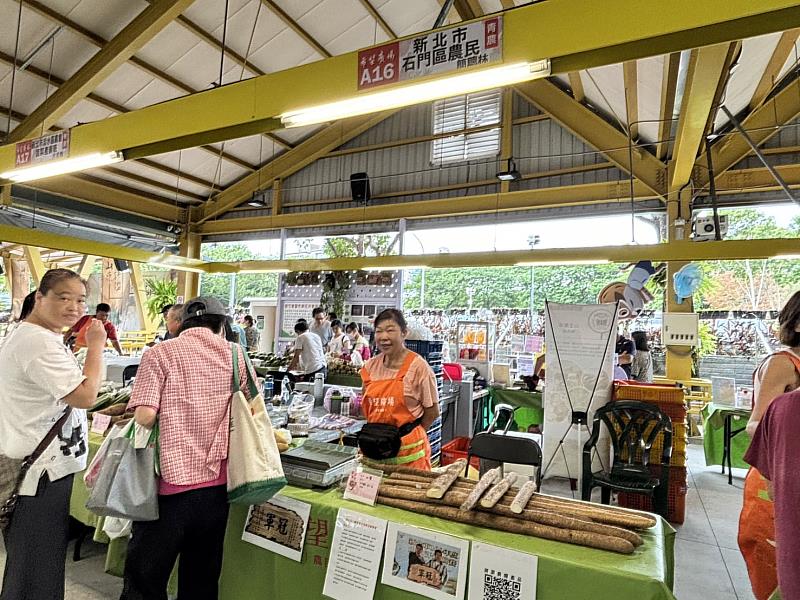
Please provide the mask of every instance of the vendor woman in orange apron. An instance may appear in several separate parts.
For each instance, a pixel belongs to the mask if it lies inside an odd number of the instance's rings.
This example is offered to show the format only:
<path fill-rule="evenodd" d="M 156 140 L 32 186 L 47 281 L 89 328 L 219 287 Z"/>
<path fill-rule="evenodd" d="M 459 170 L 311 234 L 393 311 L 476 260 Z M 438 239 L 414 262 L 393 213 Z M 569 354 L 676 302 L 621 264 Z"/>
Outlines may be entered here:
<path fill-rule="evenodd" d="M 751 468 L 748 472 L 744 487 L 744 500 L 739 524 L 738 543 L 746 563 L 752 588 L 757 600 L 767 600 L 777 588 L 777 567 L 775 541 L 774 505 L 768 490 L 768 482 L 757 469 Z M 774 399 L 784 393 L 800 389 L 800 292 L 796 292 L 787 303 L 779 315 L 779 339 L 788 348 L 769 356 L 754 373 L 754 408 L 746 429 L 748 434 L 753 437 L 760 421 Z"/>
<path fill-rule="evenodd" d="M 427 470 L 431 469 L 431 449 L 426 432 L 428 428 L 440 415 L 436 380 L 431 367 L 418 355 L 408 350 L 404 344 L 407 333 L 407 323 L 401 311 L 393 309 L 388 309 L 381 312 L 375 320 L 375 340 L 380 353 L 368 361 L 361 371 L 363 386 L 362 410 L 367 422 L 389 424 L 400 427 L 419 420 L 419 425 L 401 439 L 401 447 L 397 456 L 383 461 L 388 464 L 397 464 Z"/>

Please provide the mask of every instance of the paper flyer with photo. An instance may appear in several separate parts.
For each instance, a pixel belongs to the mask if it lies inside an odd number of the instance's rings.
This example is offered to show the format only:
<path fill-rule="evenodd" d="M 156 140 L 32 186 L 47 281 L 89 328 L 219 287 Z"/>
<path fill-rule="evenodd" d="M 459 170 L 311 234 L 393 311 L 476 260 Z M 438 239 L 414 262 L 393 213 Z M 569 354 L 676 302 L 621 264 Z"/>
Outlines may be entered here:
<path fill-rule="evenodd" d="M 275 496 L 268 502 L 250 507 L 242 536 L 242 540 L 279 554 L 298 562 L 302 561 L 302 553 L 311 509 L 311 505 L 279 494 Z"/>
<path fill-rule="evenodd" d="M 323 590 L 323 594 L 335 600 L 371 600 L 374 596 L 380 564 L 387 525 L 387 521 L 343 508 L 338 512 Z"/>
<path fill-rule="evenodd" d="M 469 542 L 452 536 L 414 527 L 389 522 L 386 538 L 382 583 L 436 600 L 460 600 L 464 598 L 466 586 L 467 566 L 469 558 Z"/>
<path fill-rule="evenodd" d="M 519 552 L 479 542 L 473 542 L 471 551 L 468 600 L 536 600 L 538 556 Z"/>

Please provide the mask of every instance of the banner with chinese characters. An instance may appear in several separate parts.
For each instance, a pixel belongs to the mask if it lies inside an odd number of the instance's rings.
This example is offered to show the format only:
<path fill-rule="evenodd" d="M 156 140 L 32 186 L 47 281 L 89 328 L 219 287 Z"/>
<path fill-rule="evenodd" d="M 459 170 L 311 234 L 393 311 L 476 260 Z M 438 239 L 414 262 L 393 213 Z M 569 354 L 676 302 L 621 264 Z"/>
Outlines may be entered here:
<path fill-rule="evenodd" d="M 16 168 L 28 167 L 36 164 L 68 157 L 70 145 L 70 130 L 63 130 L 50 134 L 17 143 L 15 147 L 16 152 L 15 163 Z"/>
<path fill-rule="evenodd" d="M 363 90 L 397 82 L 411 80 L 428 75 L 448 72 L 502 61 L 502 15 L 429 33 L 413 38 L 398 41 L 360 51 L 358 57 L 358 89 Z"/>

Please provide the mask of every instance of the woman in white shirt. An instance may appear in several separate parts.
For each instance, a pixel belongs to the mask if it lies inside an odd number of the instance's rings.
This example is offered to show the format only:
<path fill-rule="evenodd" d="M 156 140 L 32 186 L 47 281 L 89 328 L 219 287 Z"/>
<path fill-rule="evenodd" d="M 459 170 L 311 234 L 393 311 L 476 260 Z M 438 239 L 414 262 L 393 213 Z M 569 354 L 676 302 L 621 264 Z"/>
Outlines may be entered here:
<path fill-rule="evenodd" d="M 338 357 L 344 354 L 349 354 L 351 345 L 349 337 L 345 334 L 342 323 L 339 319 L 334 319 L 331 323 L 331 325 L 333 336 L 329 344 L 329 353 Z"/>
<path fill-rule="evenodd" d="M 9 525 L 3 533 L 7 557 L 0 600 L 46 599 L 59 600 L 64 599 L 64 576 L 67 542 L 69 504 L 74 474 L 85 468 L 87 455 L 86 410 L 95 403 L 100 383 L 103 347 L 106 339 L 103 323 L 94 319 L 87 331 L 88 350 L 83 371 L 63 342 L 61 334 L 64 329 L 73 326 L 85 312 L 86 288 L 78 273 L 64 269 L 53 269 L 45 274 L 36 293 L 33 311 L 6 340 L 0 351 L 0 370 L 3 374 L 3 384 L 0 388 L 0 455 L 19 460 L 30 455 L 69 406 L 74 409 L 57 436 L 30 468 L 19 490 L 19 497 Z"/>

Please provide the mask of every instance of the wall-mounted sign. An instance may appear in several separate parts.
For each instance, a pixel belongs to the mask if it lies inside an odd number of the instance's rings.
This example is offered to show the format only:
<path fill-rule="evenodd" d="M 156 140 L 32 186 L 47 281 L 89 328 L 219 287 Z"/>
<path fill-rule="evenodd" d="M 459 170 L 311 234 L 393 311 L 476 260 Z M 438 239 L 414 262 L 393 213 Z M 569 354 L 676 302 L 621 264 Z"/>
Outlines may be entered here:
<path fill-rule="evenodd" d="M 15 166 L 18 168 L 30 166 L 37 164 L 67 157 L 69 155 L 70 141 L 70 130 L 63 130 L 34 139 L 18 142 L 15 147 L 16 153 Z"/>
<path fill-rule="evenodd" d="M 363 90 L 401 81 L 406 81 L 432 74 L 443 73 L 480 65 L 502 61 L 502 16 L 498 16 L 446 29 L 436 30 L 427 34 L 363 50 L 358 53 L 358 89 Z"/>

